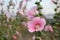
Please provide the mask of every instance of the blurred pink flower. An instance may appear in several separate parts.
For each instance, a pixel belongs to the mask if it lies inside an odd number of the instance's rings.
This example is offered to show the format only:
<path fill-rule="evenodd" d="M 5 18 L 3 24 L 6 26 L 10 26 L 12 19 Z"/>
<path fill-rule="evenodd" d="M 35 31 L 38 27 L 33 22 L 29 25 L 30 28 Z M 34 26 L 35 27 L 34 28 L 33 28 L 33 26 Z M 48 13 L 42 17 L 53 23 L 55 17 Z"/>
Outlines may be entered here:
<path fill-rule="evenodd" d="M 25 15 L 23 11 L 23 9 L 18 10 L 18 11 L 23 17 Z"/>
<path fill-rule="evenodd" d="M 33 36 L 32 39 L 35 40 L 35 36 Z"/>
<path fill-rule="evenodd" d="M 45 26 L 46 22 L 44 18 L 36 17 L 31 20 L 33 21 L 30 21 L 26 24 L 28 24 L 27 28 L 28 26 L 28 31 L 31 32 L 40 31 L 44 29 L 44 24 Z"/>
<path fill-rule="evenodd" d="M 11 37 L 15 40 L 17 39 L 16 35 L 14 35 Z"/>
<path fill-rule="evenodd" d="M 45 31 L 49 31 L 53 32 L 53 29 L 51 25 L 47 25 L 45 28 Z"/>
<path fill-rule="evenodd" d="M 28 20 L 29 19 L 35 18 L 34 17 L 37 13 L 37 7 L 35 6 L 31 8 L 32 9 L 27 10 L 26 15 L 28 16 Z"/>

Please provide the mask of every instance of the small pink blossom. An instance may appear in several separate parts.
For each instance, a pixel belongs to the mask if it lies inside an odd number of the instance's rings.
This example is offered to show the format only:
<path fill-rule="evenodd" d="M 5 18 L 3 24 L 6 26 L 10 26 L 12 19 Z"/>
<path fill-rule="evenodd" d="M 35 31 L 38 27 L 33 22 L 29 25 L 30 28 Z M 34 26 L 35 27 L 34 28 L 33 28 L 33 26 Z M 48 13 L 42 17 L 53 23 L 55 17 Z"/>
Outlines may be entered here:
<path fill-rule="evenodd" d="M 35 40 L 36 37 L 34 36 L 33 35 L 32 39 Z"/>
<path fill-rule="evenodd" d="M 45 26 L 46 22 L 44 18 L 36 17 L 32 19 L 33 20 L 28 22 L 28 26 L 26 27 L 28 27 L 28 31 L 31 32 L 40 31 L 44 29 L 44 24 Z"/>
<path fill-rule="evenodd" d="M 32 16 L 36 15 L 36 13 L 37 9 L 36 11 L 37 7 L 35 6 L 31 8 L 32 9 L 27 10 L 27 15 Z"/>
<path fill-rule="evenodd" d="M 28 17 L 28 19 L 30 19 L 34 18 L 34 17 L 37 13 L 37 7 L 35 6 L 30 9 L 26 11 L 28 12 L 26 13 Z"/>
<path fill-rule="evenodd" d="M 18 38 L 16 37 L 18 36 L 14 35 L 11 37 L 15 40 Z"/>
<path fill-rule="evenodd" d="M 49 31 L 53 32 L 53 29 L 51 25 L 47 25 L 45 28 L 45 31 Z"/>
<path fill-rule="evenodd" d="M 23 17 L 25 15 L 23 11 L 23 9 L 18 10 L 18 11 Z"/>

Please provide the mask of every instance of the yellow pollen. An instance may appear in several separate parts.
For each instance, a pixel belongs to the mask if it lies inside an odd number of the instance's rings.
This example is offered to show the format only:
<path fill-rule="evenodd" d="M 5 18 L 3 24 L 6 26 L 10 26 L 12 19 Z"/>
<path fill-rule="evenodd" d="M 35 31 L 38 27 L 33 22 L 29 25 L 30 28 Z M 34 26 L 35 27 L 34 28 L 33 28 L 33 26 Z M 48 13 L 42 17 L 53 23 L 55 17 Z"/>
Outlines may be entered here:
<path fill-rule="evenodd" d="M 41 27 L 38 25 L 36 25 L 36 29 L 39 29 Z"/>

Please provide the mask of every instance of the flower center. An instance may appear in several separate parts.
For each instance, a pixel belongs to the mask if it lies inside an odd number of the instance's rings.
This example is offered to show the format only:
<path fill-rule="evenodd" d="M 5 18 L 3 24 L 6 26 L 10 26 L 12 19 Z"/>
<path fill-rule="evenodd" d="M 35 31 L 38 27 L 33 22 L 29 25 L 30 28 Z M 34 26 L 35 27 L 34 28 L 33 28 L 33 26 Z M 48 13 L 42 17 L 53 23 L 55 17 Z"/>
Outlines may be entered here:
<path fill-rule="evenodd" d="M 38 25 L 36 25 L 36 29 L 39 29 L 41 27 Z"/>

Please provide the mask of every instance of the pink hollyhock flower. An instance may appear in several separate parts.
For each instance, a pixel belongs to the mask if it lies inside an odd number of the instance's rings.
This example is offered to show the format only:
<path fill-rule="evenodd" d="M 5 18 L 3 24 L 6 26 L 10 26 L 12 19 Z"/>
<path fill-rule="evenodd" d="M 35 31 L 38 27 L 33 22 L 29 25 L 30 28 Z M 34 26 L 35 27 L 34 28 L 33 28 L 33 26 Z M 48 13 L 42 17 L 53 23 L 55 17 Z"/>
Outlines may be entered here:
<path fill-rule="evenodd" d="M 28 16 L 28 20 L 29 19 L 35 18 L 34 17 L 37 13 L 37 7 L 35 6 L 31 8 L 32 9 L 27 10 L 26 15 Z"/>
<path fill-rule="evenodd" d="M 28 31 L 31 32 L 40 31 L 44 29 L 44 24 L 45 26 L 46 22 L 44 18 L 36 17 L 31 20 L 33 21 L 30 21 L 26 24 L 28 24 L 27 28 L 28 26 Z"/>
<path fill-rule="evenodd" d="M 45 31 L 49 31 L 53 32 L 53 29 L 51 25 L 47 25 L 45 28 Z"/>
<path fill-rule="evenodd" d="M 18 10 L 18 11 L 23 17 L 25 15 L 23 11 L 23 9 Z"/>

